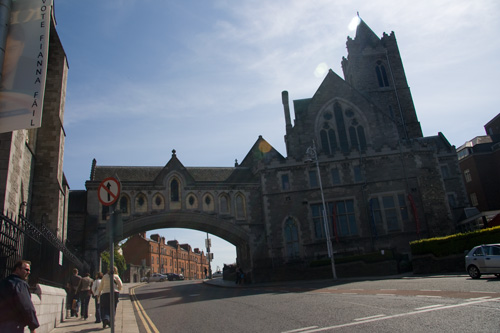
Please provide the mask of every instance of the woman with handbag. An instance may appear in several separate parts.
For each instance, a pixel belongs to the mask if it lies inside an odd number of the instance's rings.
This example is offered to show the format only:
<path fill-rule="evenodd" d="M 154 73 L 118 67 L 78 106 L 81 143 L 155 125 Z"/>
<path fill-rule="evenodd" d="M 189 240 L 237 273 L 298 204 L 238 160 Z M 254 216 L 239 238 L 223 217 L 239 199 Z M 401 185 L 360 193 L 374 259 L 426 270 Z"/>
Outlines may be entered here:
<path fill-rule="evenodd" d="M 98 289 L 98 294 L 100 297 L 100 303 L 101 315 L 103 324 L 103 328 L 110 325 L 110 298 L 112 297 L 111 292 L 111 277 L 113 279 L 114 312 L 115 315 L 119 296 L 119 292 L 122 288 L 122 282 L 118 274 L 117 268 L 118 267 L 114 266 L 114 272 L 109 271 L 102 279 Z"/>

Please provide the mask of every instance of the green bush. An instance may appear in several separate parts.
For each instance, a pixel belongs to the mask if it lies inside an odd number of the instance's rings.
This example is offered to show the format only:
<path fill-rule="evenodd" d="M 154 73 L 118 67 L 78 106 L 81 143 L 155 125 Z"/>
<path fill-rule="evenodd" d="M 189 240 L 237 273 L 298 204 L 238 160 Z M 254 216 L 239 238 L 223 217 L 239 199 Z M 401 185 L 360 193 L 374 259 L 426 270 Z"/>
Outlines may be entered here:
<path fill-rule="evenodd" d="M 476 246 L 481 244 L 496 243 L 500 243 L 500 226 L 489 228 L 466 233 L 460 233 L 443 237 L 439 237 L 419 240 L 410 242 L 410 244 L 412 255 L 419 255 L 432 254 L 437 257 L 441 257 L 458 254 L 462 254 Z"/>

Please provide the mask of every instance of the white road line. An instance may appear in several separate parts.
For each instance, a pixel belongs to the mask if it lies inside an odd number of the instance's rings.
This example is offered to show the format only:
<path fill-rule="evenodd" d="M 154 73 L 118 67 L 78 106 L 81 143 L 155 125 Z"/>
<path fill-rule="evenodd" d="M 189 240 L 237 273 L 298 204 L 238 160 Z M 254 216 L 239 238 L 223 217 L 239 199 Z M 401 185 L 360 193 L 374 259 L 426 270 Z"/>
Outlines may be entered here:
<path fill-rule="evenodd" d="M 427 298 L 442 298 L 442 296 L 425 295 L 416 295 L 416 297 Z"/>
<path fill-rule="evenodd" d="M 354 321 L 363 321 L 370 320 L 375 318 L 386 317 L 386 315 L 382 314 L 378 315 L 376 315 L 368 317 L 354 319 Z"/>
<path fill-rule="evenodd" d="M 438 304 L 434 305 L 426 306 L 423 307 L 415 308 L 415 310 L 424 310 L 429 309 L 436 308 L 444 306 L 443 304 Z"/>
<path fill-rule="evenodd" d="M 356 295 L 359 293 L 355 293 L 346 292 L 341 294 L 345 295 Z"/>
<path fill-rule="evenodd" d="M 379 317 L 362 321 L 354 322 L 326 327 L 314 329 L 307 331 L 301 331 L 304 333 L 308 333 L 324 331 L 332 330 L 337 328 L 341 328 L 353 326 L 378 321 L 397 318 L 418 314 L 435 311 L 439 311 L 443 310 L 467 306 L 477 304 L 495 301 L 500 301 L 500 298 L 484 299 L 476 301 L 466 302 L 458 304 L 431 308 L 404 313 L 388 316 L 383 317 Z"/>
<path fill-rule="evenodd" d="M 423 289 L 419 291 L 426 292 L 439 292 L 443 290 L 429 290 Z"/>
<path fill-rule="evenodd" d="M 395 294 L 391 294 L 385 293 L 386 294 L 382 293 L 376 294 L 378 296 L 395 296 Z"/>
<path fill-rule="evenodd" d="M 317 326 L 309 326 L 311 327 L 306 327 L 293 330 L 285 331 L 281 333 L 288 333 L 301 332 L 307 330 L 313 329 L 319 327 Z"/>

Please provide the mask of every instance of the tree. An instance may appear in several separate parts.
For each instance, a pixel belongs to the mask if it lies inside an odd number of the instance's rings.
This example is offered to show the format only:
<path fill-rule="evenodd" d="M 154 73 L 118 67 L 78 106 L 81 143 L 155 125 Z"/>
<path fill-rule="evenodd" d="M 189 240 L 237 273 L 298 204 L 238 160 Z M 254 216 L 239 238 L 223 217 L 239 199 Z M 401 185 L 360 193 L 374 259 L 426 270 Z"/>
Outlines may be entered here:
<path fill-rule="evenodd" d="M 118 270 L 118 274 L 121 275 L 127 268 L 126 264 L 125 259 L 122 254 L 119 253 L 118 248 L 119 247 L 115 247 L 114 250 L 114 264 L 117 268 Z M 101 255 L 102 262 L 103 268 L 102 272 L 107 272 L 109 268 L 110 264 L 110 256 L 109 251 L 103 251 Z"/>

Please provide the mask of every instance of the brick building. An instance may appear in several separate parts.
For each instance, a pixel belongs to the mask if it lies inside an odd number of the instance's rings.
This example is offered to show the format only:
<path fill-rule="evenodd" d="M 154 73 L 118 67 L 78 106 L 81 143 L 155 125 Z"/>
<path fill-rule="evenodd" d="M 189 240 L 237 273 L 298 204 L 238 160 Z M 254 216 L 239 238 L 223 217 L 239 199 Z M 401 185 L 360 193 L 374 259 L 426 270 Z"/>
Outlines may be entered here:
<path fill-rule="evenodd" d="M 473 138 L 465 143 L 457 149 L 459 164 L 464 180 L 466 189 L 471 205 L 477 208 L 480 212 L 500 210 L 500 114 L 498 114 L 484 126 L 486 135 Z"/>
<path fill-rule="evenodd" d="M 131 237 L 123 244 L 122 248 L 124 257 L 127 264 L 131 264 L 143 268 L 140 278 L 155 273 L 172 273 L 183 274 L 186 279 L 201 279 L 205 278 L 205 267 L 208 272 L 208 260 L 204 253 L 197 248 L 193 250 L 189 244 L 180 244 L 175 240 L 165 242 L 165 238 L 157 234 L 153 234 L 150 238 L 146 238 L 146 233 L 140 233 Z"/>

